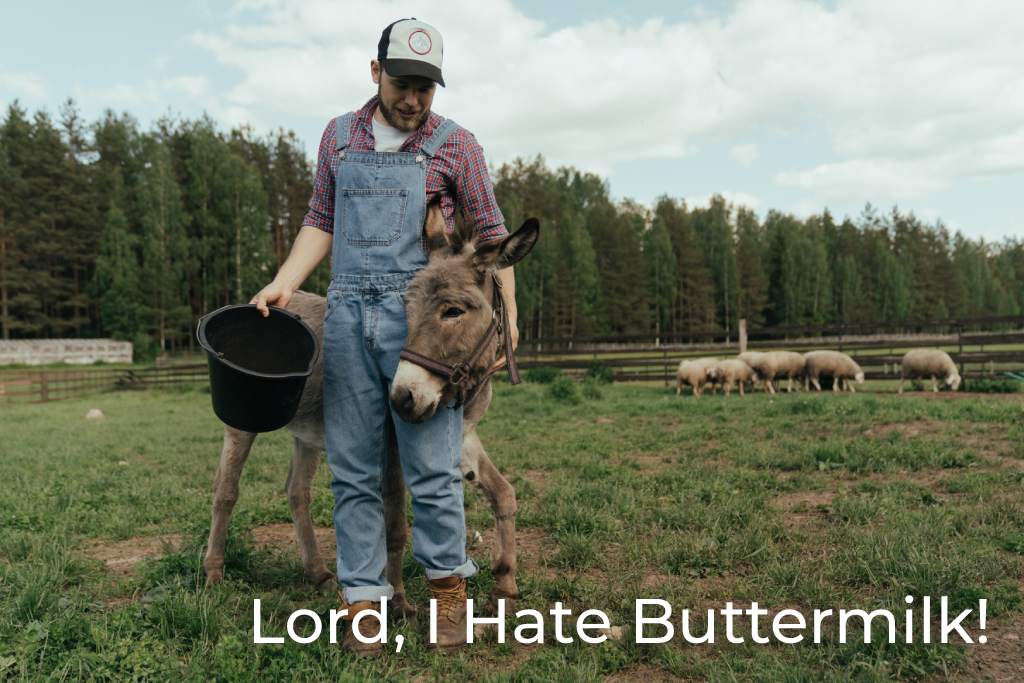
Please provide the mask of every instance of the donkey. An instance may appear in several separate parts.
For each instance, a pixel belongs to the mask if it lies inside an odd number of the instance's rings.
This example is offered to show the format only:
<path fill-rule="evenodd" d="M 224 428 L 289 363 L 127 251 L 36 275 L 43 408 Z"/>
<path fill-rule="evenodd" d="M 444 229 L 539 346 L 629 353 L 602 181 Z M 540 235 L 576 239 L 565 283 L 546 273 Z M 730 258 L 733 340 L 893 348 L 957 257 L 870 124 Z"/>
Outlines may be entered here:
<path fill-rule="evenodd" d="M 478 485 L 489 500 L 496 522 L 499 546 L 491 568 L 495 579 L 490 599 L 517 598 L 515 534 L 516 491 L 490 460 L 475 429 L 492 402 L 490 376 L 509 344 L 507 325 L 492 325 L 499 317 L 500 294 L 495 291 L 499 283 L 493 271 L 514 265 L 529 253 L 540 234 L 537 219 L 529 219 L 511 236 L 479 245 L 474 235 L 448 237 L 439 205 L 430 205 L 424 230 L 429 262 L 412 280 L 405 295 L 409 333 L 389 398 L 397 413 L 406 421 L 428 420 L 441 402 L 455 399 L 465 403 L 461 470 L 464 480 Z M 303 391 L 295 418 L 286 426 L 293 435 L 294 450 L 285 486 L 306 577 L 320 590 L 335 590 L 335 575 L 322 562 L 309 510 L 311 484 L 324 451 L 322 396 L 322 363 L 319 357 Z M 257 434 L 225 426 L 223 445 L 215 478 L 211 526 L 203 565 L 208 586 L 221 582 L 224 575 L 224 554 L 228 523 L 239 494 L 239 479 Z M 411 616 L 416 611 L 406 598 L 402 574 L 404 552 L 408 536 L 405 489 L 393 427 L 388 420 L 386 435 L 388 445 L 383 490 L 388 556 L 386 575 L 395 592 L 390 606 L 398 615 Z M 287 309 L 300 315 L 322 342 L 325 298 L 299 290 L 289 302 Z M 448 359 L 456 361 L 459 377 L 444 373 Z"/>

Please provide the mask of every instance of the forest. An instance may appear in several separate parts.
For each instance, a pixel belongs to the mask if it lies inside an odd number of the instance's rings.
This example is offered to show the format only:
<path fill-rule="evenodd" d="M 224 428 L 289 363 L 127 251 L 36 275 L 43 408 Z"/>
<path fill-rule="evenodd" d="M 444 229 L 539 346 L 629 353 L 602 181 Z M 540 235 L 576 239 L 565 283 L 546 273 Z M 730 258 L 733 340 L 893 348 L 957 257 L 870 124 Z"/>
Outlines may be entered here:
<path fill-rule="evenodd" d="M 531 215 L 540 218 L 543 234 L 533 254 L 515 268 L 521 340 L 594 336 L 656 335 L 668 338 L 713 330 L 732 335 L 742 317 L 751 327 L 834 323 L 857 324 L 1021 314 L 1024 309 L 1024 241 L 1016 235 L 994 244 L 951 232 L 940 222 L 928 223 L 897 207 L 882 211 L 867 202 L 859 216 L 837 219 L 827 209 L 805 218 L 770 209 L 762 217 L 717 195 L 705 206 L 691 206 L 667 192 L 650 207 L 628 199 L 616 201 L 605 179 L 570 167 L 551 169 L 541 156 L 502 165 L 494 171 L 495 191 L 510 231 Z M 0 133 L 0 339 L 110 337 L 134 342 L 138 358 L 194 347 L 194 320 L 224 304 L 244 302 L 273 278 L 303 220 L 311 190 L 314 166 L 295 133 L 281 129 L 261 136 L 246 126 L 224 132 L 208 117 L 192 120 L 163 118 L 144 131 L 131 115 L 109 112 L 88 123 L 69 99 L 55 117 L 43 110 L 30 114 L 16 102 L 7 106 Z M 323 294 L 330 276 L 326 260 L 302 287 Z"/>

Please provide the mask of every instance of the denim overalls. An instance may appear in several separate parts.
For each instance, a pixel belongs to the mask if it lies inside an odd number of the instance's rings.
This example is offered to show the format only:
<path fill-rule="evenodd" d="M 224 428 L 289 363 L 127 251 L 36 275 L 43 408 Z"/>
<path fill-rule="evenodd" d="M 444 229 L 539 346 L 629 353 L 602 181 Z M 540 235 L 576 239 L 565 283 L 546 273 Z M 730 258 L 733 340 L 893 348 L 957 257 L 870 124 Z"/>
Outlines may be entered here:
<path fill-rule="evenodd" d="M 335 209 L 330 282 L 324 326 L 324 422 L 327 456 L 335 499 L 333 516 L 337 543 L 337 574 L 348 603 L 394 596 L 385 576 L 386 555 L 382 484 L 386 455 L 384 427 L 390 388 L 408 332 L 403 298 L 409 281 L 427 263 L 421 242 L 426 206 L 425 186 L 427 163 L 457 126 L 445 118 L 417 153 L 399 152 L 347 151 L 354 112 L 337 118 L 336 134 L 340 160 L 335 172 Z M 463 432 L 463 407 L 440 406 L 431 420 L 420 424 L 405 423 L 392 412 L 405 482 L 412 494 L 414 518 L 412 533 L 414 557 L 423 566 L 429 579 L 473 575 L 478 567 L 466 556 L 462 480 L 459 466 Z"/>

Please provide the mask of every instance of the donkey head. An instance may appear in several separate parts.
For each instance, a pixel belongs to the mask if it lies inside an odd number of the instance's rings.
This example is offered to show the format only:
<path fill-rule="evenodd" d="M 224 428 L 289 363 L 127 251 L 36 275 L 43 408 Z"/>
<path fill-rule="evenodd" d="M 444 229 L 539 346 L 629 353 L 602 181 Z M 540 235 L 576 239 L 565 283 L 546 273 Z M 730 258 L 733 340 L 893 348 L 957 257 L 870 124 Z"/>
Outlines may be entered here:
<path fill-rule="evenodd" d="M 513 234 L 501 239 L 479 242 L 475 236 L 447 235 L 440 207 L 435 203 L 428 208 L 425 233 L 428 250 L 428 263 L 412 280 L 406 292 L 407 334 L 405 349 L 448 366 L 467 362 L 495 319 L 493 271 L 511 266 L 526 256 L 535 244 L 539 234 L 539 222 L 530 218 Z M 399 416 L 407 422 L 421 422 L 431 418 L 440 404 L 464 397 L 465 387 L 472 387 L 485 380 L 501 349 L 499 336 L 495 336 L 484 350 L 469 364 L 467 377 L 457 385 L 417 364 L 404 359 L 399 363 L 390 392 L 390 402 Z"/>

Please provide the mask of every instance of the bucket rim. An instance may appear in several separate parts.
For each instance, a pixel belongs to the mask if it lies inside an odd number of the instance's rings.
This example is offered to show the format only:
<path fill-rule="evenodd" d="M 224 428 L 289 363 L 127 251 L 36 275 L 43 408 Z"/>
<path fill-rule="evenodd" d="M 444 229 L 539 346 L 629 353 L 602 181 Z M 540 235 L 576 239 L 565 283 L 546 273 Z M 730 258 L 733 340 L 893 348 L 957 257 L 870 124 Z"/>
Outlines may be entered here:
<path fill-rule="evenodd" d="M 312 356 L 305 371 L 282 373 L 264 373 L 245 368 L 219 355 L 218 351 L 213 348 L 206 336 L 206 324 L 214 317 L 229 310 L 245 308 L 258 310 L 256 304 L 228 304 L 205 314 L 198 319 L 197 330 L 197 338 L 200 345 L 211 357 L 229 367 L 249 376 L 265 379 L 285 379 L 307 377 L 311 375 L 319 357 L 320 349 L 319 341 L 311 327 L 299 315 L 278 306 L 267 305 L 272 314 L 277 313 L 286 315 L 303 326 L 312 339 L 314 347 Z"/>

